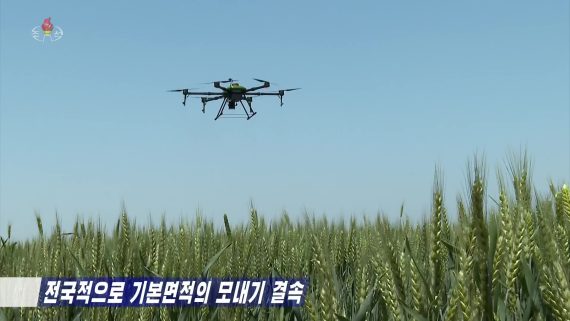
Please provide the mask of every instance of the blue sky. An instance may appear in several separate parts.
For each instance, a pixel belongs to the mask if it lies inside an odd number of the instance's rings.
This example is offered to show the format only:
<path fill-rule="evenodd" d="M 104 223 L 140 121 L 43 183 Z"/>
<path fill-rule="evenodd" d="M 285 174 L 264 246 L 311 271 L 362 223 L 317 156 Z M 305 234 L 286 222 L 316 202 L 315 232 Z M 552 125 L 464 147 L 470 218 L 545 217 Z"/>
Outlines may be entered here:
<path fill-rule="evenodd" d="M 130 214 L 145 223 L 150 215 L 156 223 L 163 212 L 171 221 L 193 216 L 198 209 L 218 223 L 225 212 L 236 223 L 247 219 L 250 199 L 267 218 L 277 217 L 284 209 L 295 217 L 306 211 L 335 217 L 383 212 L 396 218 L 403 201 L 410 217 L 420 217 L 428 210 L 435 165 L 443 167 L 448 208 L 454 213 L 456 194 L 465 190 L 466 163 L 476 152 L 485 153 L 490 174 L 503 167 L 507 152 L 527 148 L 534 163 L 535 184 L 546 192 L 549 179 L 557 183 L 570 181 L 570 124 L 569 1 L 399 1 L 211 1 L 141 1 L 130 3 L 114 1 L 62 1 L 52 2 L 2 1 L 0 10 L 0 236 L 10 222 L 18 238 L 35 235 L 34 211 L 51 223 L 56 211 L 67 227 L 78 214 L 113 224 L 124 201 Z M 165 91 L 231 77 L 253 85 L 252 76 L 271 80 L 283 87 L 304 88 L 286 95 L 283 109 L 272 96 L 253 100 L 257 115 L 250 121 L 231 119 L 213 121 L 218 105 L 210 104 L 205 115 L 201 113 L 198 100 L 183 108 L 180 95 Z M 66 34 L 56 43 L 38 43 L 31 38 L 31 29 L 49 16 Z M 492 192 L 497 181 L 488 181 Z"/>

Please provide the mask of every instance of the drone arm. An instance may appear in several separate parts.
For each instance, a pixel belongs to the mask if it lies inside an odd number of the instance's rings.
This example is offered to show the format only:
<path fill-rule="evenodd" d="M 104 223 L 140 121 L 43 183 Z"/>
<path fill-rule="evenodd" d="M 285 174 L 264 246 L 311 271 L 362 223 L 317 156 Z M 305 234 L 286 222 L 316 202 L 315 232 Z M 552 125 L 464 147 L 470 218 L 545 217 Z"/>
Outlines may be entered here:
<path fill-rule="evenodd" d="M 216 96 L 222 94 L 219 92 L 188 92 L 185 94 L 190 95 L 207 96 Z"/>
<path fill-rule="evenodd" d="M 273 93 L 271 92 L 267 93 L 269 92 L 260 93 L 262 92 L 250 92 L 252 93 L 247 93 L 248 96 L 280 96 L 281 94 L 277 92 Z"/>
<path fill-rule="evenodd" d="M 224 96 L 222 95 L 214 97 L 211 98 L 209 97 L 201 97 L 201 100 L 203 105 L 202 112 L 205 113 L 205 107 L 207 102 L 212 101 L 218 100 L 224 98 Z"/>
<path fill-rule="evenodd" d="M 280 101 L 280 105 L 283 106 L 283 102 L 284 90 L 280 90 L 277 92 L 266 92 L 262 93 L 260 92 L 256 93 L 256 92 L 251 93 L 247 93 L 247 95 L 254 96 L 278 96 Z"/>
<path fill-rule="evenodd" d="M 268 82 L 264 82 L 264 84 L 260 86 L 253 87 L 246 90 L 246 92 L 250 92 L 261 89 L 270 87 L 270 83 Z"/>
<path fill-rule="evenodd" d="M 222 95 L 215 97 L 200 97 L 202 98 L 202 102 L 207 102 L 217 100 L 224 98 L 224 96 Z"/>

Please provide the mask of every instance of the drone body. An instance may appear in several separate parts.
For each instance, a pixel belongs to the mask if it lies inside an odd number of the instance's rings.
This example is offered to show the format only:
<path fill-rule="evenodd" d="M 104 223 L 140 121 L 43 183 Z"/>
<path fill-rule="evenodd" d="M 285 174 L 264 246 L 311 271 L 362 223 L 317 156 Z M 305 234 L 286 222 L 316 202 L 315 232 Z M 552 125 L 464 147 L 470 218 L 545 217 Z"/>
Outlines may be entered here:
<path fill-rule="evenodd" d="M 222 100 L 221 106 L 215 119 L 216 120 L 224 115 L 224 111 L 226 107 L 231 110 L 235 110 L 238 103 L 239 103 L 245 112 L 245 116 L 249 121 L 256 113 L 252 107 L 253 96 L 275 96 L 279 97 L 282 107 L 283 103 L 282 99 L 286 91 L 293 91 L 301 88 L 284 89 L 273 92 L 256 92 L 258 90 L 270 87 L 270 82 L 255 78 L 253 79 L 264 84 L 248 88 L 244 87 L 230 78 L 228 80 L 222 81 L 217 81 L 213 82 L 214 87 L 221 90 L 220 92 L 194 92 L 189 89 L 185 89 L 169 90 L 172 92 L 182 92 L 184 97 L 183 104 L 185 106 L 187 97 L 193 95 L 200 96 L 203 105 L 202 112 L 205 113 L 206 104 L 211 101 L 218 100 Z M 220 83 L 230 83 L 229 87 L 223 87 Z M 244 105 L 244 101 L 248 104 L 249 110 Z"/>

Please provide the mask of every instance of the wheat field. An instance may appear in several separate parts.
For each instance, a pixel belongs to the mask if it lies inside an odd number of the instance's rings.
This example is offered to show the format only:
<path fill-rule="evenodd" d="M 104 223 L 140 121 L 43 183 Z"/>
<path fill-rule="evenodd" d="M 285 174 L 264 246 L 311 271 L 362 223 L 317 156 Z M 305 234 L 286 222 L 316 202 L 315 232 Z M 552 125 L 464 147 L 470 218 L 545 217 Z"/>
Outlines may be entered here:
<path fill-rule="evenodd" d="M 300 308 L 43 308 L 0 308 L 0 320 L 179 320 L 431 320 L 538 320 L 570 321 L 570 188 L 552 184 L 542 193 L 532 187 L 529 159 L 525 155 L 508 163 L 506 170 L 498 173 L 498 195 L 487 195 L 486 171 L 483 162 L 476 158 L 469 167 L 467 196 L 451 200 L 444 199 L 442 176 L 436 172 L 432 194 L 431 215 L 414 223 L 401 212 L 399 221 L 381 215 L 358 222 L 355 218 L 336 222 L 310 216 L 294 221 L 285 213 L 278 219 L 268 224 L 252 205 L 249 224 L 231 226 L 228 216 L 224 216 L 224 225 L 216 229 L 213 223 L 198 216 L 189 221 L 181 220 L 179 224 L 167 225 L 163 218 L 158 226 L 139 225 L 130 218 L 124 208 L 115 224 L 108 229 L 97 221 L 76 219 L 73 231 L 62 231 L 59 222 L 49 234 L 43 229 L 41 217 L 37 216 L 37 237 L 18 242 L 10 240 L 11 227 L 2 227 L 0 251 L 0 276 L 81 276 L 246 277 L 308 277 L 310 282 L 305 305 Z M 447 209 L 454 209 L 457 215 L 450 215 Z"/>

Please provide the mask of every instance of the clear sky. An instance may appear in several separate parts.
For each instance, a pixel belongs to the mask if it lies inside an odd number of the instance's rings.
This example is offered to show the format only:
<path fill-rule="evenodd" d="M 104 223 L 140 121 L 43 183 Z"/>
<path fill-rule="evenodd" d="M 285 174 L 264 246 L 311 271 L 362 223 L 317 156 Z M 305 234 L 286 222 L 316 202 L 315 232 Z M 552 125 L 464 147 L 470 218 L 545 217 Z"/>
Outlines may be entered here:
<path fill-rule="evenodd" d="M 533 159 L 535 185 L 546 192 L 549 178 L 558 183 L 570 181 L 570 36 L 569 1 L 300 1 L 221 0 L 183 1 L 11 1 L 0 2 L 0 235 L 6 235 L 5 225 L 12 223 L 16 237 L 35 236 L 34 211 L 38 211 L 48 223 L 58 214 L 67 227 L 78 214 L 113 224 L 124 201 L 130 214 L 145 223 L 151 214 L 155 223 L 164 212 L 171 221 L 193 216 L 198 209 L 218 223 L 225 212 L 233 222 L 246 221 L 251 198 L 265 218 L 276 217 L 285 209 L 295 218 L 306 211 L 335 217 L 383 212 L 396 218 L 403 201 L 410 217 L 421 217 L 429 208 L 435 165 L 443 167 L 448 208 L 455 213 L 455 195 L 465 190 L 466 163 L 476 152 L 485 153 L 490 173 L 503 166 L 507 153 L 526 147 Z M 209 104 L 205 116 L 197 99 L 184 109 L 180 94 L 165 91 L 230 77 L 252 86 L 252 77 L 271 80 L 283 87 L 300 87 L 304 89 L 286 95 L 283 109 L 273 96 L 253 100 L 257 115 L 251 120 L 229 119 L 214 121 L 217 105 Z M 40 43 L 31 38 L 31 29 L 48 17 L 65 31 L 63 39 L 53 43 Z"/>

